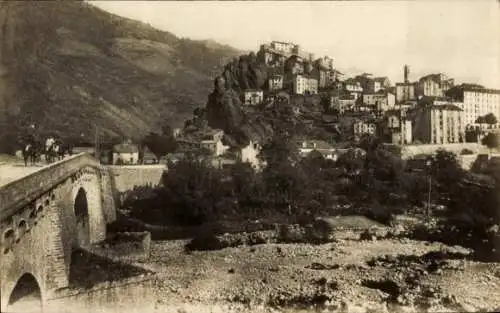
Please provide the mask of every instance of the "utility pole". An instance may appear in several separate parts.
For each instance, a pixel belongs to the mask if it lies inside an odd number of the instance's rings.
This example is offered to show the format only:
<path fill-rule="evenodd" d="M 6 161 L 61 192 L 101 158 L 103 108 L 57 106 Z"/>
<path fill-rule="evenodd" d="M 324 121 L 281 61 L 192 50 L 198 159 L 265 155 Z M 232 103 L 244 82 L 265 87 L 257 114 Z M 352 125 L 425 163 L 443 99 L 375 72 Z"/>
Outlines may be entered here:
<path fill-rule="evenodd" d="M 100 151 L 99 130 L 97 124 L 96 126 L 95 124 L 94 146 L 95 144 L 95 156 L 100 162 Z"/>
<path fill-rule="evenodd" d="M 427 219 L 431 218 L 430 217 L 431 205 L 431 198 L 432 182 L 432 178 L 431 169 L 432 161 L 430 160 L 429 159 L 426 163 L 426 164 L 428 168 L 428 174 L 429 178 L 428 181 L 429 185 L 428 190 L 428 200 L 426 214 Z"/>

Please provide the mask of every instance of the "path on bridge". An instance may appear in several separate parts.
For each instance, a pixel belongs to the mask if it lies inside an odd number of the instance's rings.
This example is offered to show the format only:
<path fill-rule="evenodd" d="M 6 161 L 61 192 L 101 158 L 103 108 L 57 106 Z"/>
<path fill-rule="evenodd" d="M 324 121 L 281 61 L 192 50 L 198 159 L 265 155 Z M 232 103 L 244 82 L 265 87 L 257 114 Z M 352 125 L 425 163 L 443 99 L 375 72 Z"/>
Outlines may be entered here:
<path fill-rule="evenodd" d="M 17 180 L 30 174 L 41 169 L 46 164 L 42 164 L 31 166 L 26 167 L 22 161 L 18 163 L 3 163 L 5 164 L 0 163 L 0 187 L 5 185 L 13 181 Z"/>

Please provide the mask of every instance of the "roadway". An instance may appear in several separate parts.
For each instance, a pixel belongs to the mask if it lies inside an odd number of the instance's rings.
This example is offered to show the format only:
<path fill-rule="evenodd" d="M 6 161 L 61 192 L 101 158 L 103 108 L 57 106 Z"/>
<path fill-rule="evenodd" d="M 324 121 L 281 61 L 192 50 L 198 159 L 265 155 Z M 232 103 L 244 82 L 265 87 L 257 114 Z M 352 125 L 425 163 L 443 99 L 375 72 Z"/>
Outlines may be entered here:
<path fill-rule="evenodd" d="M 22 161 L 18 163 L 0 163 L 0 187 L 1 187 L 13 181 L 17 180 L 41 169 L 45 164 L 41 164 L 32 166 L 30 165 L 25 167 Z"/>

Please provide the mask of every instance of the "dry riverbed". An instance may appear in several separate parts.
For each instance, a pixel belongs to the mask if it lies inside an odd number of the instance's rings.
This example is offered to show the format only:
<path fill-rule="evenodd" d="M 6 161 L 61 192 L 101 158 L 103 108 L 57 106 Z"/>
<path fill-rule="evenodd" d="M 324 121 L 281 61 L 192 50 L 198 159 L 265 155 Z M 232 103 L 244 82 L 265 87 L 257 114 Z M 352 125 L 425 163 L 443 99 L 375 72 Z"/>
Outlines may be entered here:
<path fill-rule="evenodd" d="M 320 245 L 298 244 L 267 244 L 233 247 L 215 251 L 197 251 L 189 253 L 184 252 L 185 240 L 153 242 L 151 258 L 144 266 L 158 273 L 155 283 L 156 309 L 162 312 L 324 312 L 332 311 L 353 312 L 411 312 L 476 311 L 480 310 L 497 311 L 500 307 L 500 263 L 483 263 L 466 260 L 468 251 L 459 247 L 446 247 L 441 244 L 403 239 L 384 239 L 375 241 L 345 240 Z"/>

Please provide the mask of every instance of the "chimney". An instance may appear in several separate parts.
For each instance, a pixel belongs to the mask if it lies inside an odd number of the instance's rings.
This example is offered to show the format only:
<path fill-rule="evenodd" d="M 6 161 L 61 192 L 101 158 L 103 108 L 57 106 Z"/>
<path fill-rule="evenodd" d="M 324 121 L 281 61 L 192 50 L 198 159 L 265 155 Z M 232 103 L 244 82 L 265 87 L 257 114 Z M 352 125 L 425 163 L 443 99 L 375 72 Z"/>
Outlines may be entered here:
<path fill-rule="evenodd" d="M 404 82 L 407 83 L 409 82 L 408 78 L 409 74 L 409 67 L 410 66 L 406 65 L 404 67 Z"/>

